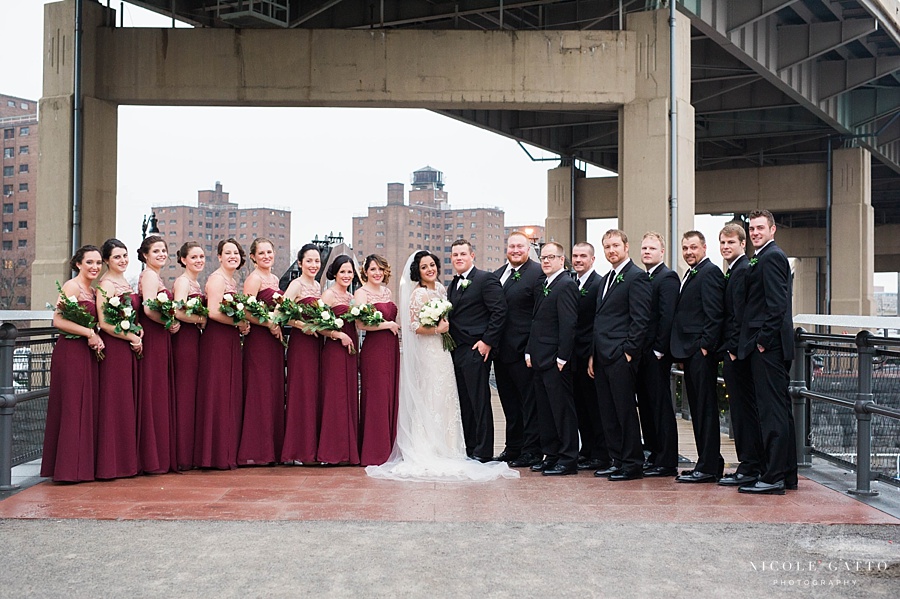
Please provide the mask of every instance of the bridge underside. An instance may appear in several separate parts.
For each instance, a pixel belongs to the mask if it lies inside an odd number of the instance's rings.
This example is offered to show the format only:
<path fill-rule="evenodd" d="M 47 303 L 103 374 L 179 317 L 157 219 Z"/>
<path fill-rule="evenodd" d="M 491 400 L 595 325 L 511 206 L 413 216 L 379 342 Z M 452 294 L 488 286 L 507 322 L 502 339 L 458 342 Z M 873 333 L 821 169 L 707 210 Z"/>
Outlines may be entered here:
<path fill-rule="evenodd" d="M 116 107 L 121 104 L 424 107 L 558 154 L 565 168 L 580 161 L 618 172 L 615 183 L 570 185 L 571 172 L 551 172 L 548 178 L 548 231 L 564 243 L 583 233 L 583 222 L 614 205 L 622 227 L 635 236 L 647 229 L 671 230 L 666 210 L 668 196 L 669 24 L 664 2 L 648 0 L 557 0 L 497 1 L 369 0 L 244 0 L 145 0 L 132 2 L 194 25 L 196 29 L 139 30 L 115 28 L 115 13 L 88 2 L 86 19 L 85 144 L 95 149 L 84 169 L 85 239 L 114 227 Z M 822 239 L 829 203 L 826 180 L 836 184 L 831 204 L 848 206 L 834 226 L 860 231 L 860 264 L 874 263 L 872 226 L 900 224 L 900 27 L 886 0 L 680 0 L 676 34 L 676 99 L 679 116 L 679 231 L 691 227 L 695 203 L 698 212 L 708 205 L 723 213 L 742 213 L 749 206 L 774 206 L 781 229 L 809 229 L 808 239 Z M 65 36 L 53 32 L 71 30 L 73 0 L 47 6 L 44 98 L 42 102 L 42 131 L 68 142 L 72 93 Z M 757 180 L 774 173 L 776 182 L 805 167 L 819 167 L 816 202 L 787 202 L 778 188 L 756 187 L 756 202 L 730 201 L 735 188 L 714 184 L 742 171 Z M 42 206 L 60 215 L 72 189 L 57 180 L 41 180 Z M 65 238 L 37 258 L 47 283 L 56 278 L 68 251 Z M 858 312 L 870 311 L 871 277 L 860 286 Z M 65 153 L 45 159 L 71 172 Z M 862 186 L 839 178 L 852 172 L 866 179 Z M 829 154 L 846 170 L 826 171 Z M 45 293 L 36 275 L 34 295 Z M 583 190 L 607 186 L 600 196 Z M 797 247 L 797 256 L 814 251 Z M 49 124 L 48 114 L 62 117 Z"/>

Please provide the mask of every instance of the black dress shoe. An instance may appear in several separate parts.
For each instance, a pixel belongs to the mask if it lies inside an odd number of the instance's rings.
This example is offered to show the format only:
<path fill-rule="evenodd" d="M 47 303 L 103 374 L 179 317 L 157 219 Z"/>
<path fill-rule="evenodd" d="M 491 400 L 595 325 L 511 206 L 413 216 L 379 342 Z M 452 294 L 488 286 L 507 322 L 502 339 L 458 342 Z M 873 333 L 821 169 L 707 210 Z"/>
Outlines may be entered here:
<path fill-rule="evenodd" d="M 509 462 L 509 465 L 514 468 L 532 467 L 532 466 L 543 463 L 543 456 L 539 456 L 531 453 L 525 453 L 520 455 L 518 459 Z"/>
<path fill-rule="evenodd" d="M 689 483 L 711 483 L 716 482 L 717 479 L 715 475 L 703 473 L 695 470 L 688 474 L 683 474 L 675 478 L 676 482 Z"/>
<path fill-rule="evenodd" d="M 552 461 L 541 461 L 540 463 L 534 464 L 529 468 L 533 472 L 542 472 L 555 466 L 556 466 L 556 462 Z"/>
<path fill-rule="evenodd" d="M 599 459 L 582 459 L 584 460 L 579 460 L 575 467 L 579 470 L 603 470 L 609 467 L 610 463 L 607 461 Z"/>
<path fill-rule="evenodd" d="M 496 460 L 492 457 L 481 457 L 473 456 L 474 457 L 472 459 L 476 460 L 482 463 L 488 463 Z"/>
<path fill-rule="evenodd" d="M 670 467 L 656 466 L 643 471 L 643 477 L 672 477 L 677 476 L 678 473 L 676 468 Z"/>
<path fill-rule="evenodd" d="M 784 480 L 774 483 L 766 483 L 762 481 L 758 481 L 751 485 L 740 486 L 738 490 L 741 493 L 745 493 L 761 495 L 785 495 L 785 489 Z"/>
<path fill-rule="evenodd" d="M 618 466 L 613 465 L 603 469 L 601 469 L 594 472 L 594 476 L 598 477 L 605 478 L 613 474 L 617 473 L 622 469 Z"/>
<path fill-rule="evenodd" d="M 787 481 L 784 486 L 786 490 L 798 490 L 798 483 L 794 482 L 795 483 L 787 483 Z"/>
<path fill-rule="evenodd" d="M 557 463 L 552 466 L 547 468 L 543 470 L 542 475 L 545 476 L 555 476 L 572 475 L 576 475 L 578 471 L 576 467 L 572 466 L 571 467 L 567 467 Z"/>
<path fill-rule="evenodd" d="M 609 475 L 608 479 L 611 481 L 624 481 L 644 478 L 645 474 L 641 469 L 636 468 L 630 470 L 620 469 L 619 471 Z"/>
<path fill-rule="evenodd" d="M 492 458 L 492 461 L 503 462 L 512 462 L 520 457 L 520 452 L 512 452 L 504 450 L 497 456 Z"/>
<path fill-rule="evenodd" d="M 735 472 L 724 476 L 716 483 L 721 486 L 738 486 L 751 485 L 756 482 L 759 478 L 757 475 L 747 475 Z"/>

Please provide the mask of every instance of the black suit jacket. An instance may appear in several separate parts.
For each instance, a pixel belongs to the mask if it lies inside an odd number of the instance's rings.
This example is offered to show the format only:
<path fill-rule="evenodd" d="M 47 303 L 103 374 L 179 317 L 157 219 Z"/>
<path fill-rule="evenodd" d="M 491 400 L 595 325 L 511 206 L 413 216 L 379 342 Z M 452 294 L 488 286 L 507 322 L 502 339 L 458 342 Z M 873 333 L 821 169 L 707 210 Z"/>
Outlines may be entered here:
<path fill-rule="evenodd" d="M 601 288 L 600 283 L 602 278 L 596 271 L 592 271 L 579 293 L 578 300 L 578 311 L 575 335 L 575 355 L 586 363 L 592 352 L 594 318 L 596 313 L 598 292 Z"/>
<path fill-rule="evenodd" d="M 593 330 L 593 341 L 592 354 L 603 364 L 610 364 L 618 359 L 625 353 L 632 357 L 632 366 L 636 368 L 640 357 L 647 343 L 647 331 L 650 318 L 651 298 L 651 283 L 645 271 L 630 261 L 617 276 L 613 269 L 603 277 L 599 283 Z M 602 294 L 610 276 L 615 278 L 605 297 Z"/>
<path fill-rule="evenodd" d="M 544 286 L 547 277 L 542 277 L 536 290 L 536 297 L 526 351 L 530 356 L 532 368 L 539 369 L 555 368 L 557 358 L 567 362 L 572 358 L 574 348 L 575 326 L 577 315 L 578 287 L 576 282 L 564 272 L 559 272 L 545 293 Z"/>
<path fill-rule="evenodd" d="M 650 279 L 651 285 L 651 303 L 650 320 L 648 326 L 648 333 L 649 349 L 665 355 L 670 355 L 670 338 L 675 309 L 678 297 L 680 282 L 677 272 L 670 269 L 663 263 L 658 266 Z"/>
<path fill-rule="evenodd" d="M 730 353 L 734 355 L 738 354 L 740 332 L 745 306 L 745 278 L 749 268 L 749 260 L 745 254 L 734 260 L 728 270 L 725 287 L 724 304 L 724 314 L 725 320 L 721 350 L 721 354 Z"/>
<path fill-rule="evenodd" d="M 703 348 L 710 352 L 714 352 L 720 347 L 724 318 L 724 294 L 725 280 L 722 271 L 707 258 L 694 268 L 695 274 L 690 275 L 679 293 L 673 323 L 670 346 L 672 355 L 677 361 L 689 358 Z"/>
<path fill-rule="evenodd" d="M 773 241 L 754 256 L 745 278 L 746 294 L 746 302 L 740 332 L 738 357 L 744 359 L 752 353 L 757 344 L 768 350 L 780 347 L 786 360 L 793 359 L 790 265 L 786 255 Z"/>
<path fill-rule="evenodd" d="M 504 328 L 499 346 L 495 349 L 494 358 L 504 363 L 518 362 L 522 361 L 529 335 L 534 308 L 536 289 L 538 280 L 544 276 L 539 263 L 529 259 L 517 270 L 518 280 L 511 274 L 502 286 L 507 308 Z M 499 279 L 506 269 L 507 264 L 493 272 Z"/>
<path fill-rule="evenodd" d="M 454 306 L 449 318 L 450 334 L 459 347 L 470 348 L 480 340 L 494 348 L 499 344 L 506 317 L 506 304 L 502 288 L 497 277 L 493 273 L 473 268 L 467 279 L 472 282 L 464 289 L 456 289 L 460 277 L 456 276 L 448 287 L 448 299 Z"/>

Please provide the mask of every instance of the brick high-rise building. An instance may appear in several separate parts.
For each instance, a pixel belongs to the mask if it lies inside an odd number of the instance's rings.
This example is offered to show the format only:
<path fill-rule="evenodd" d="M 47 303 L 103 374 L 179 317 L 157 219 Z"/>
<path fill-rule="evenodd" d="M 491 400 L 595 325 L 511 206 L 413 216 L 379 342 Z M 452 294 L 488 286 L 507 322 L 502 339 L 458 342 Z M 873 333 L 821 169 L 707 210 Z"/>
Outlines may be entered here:
<path fill-rule="evenodd" d="M 413 173 L 408 204 L 404 201 L 404 183 L 388 183 L 386 205 L 369 206 L 367 216 L 355 216 L 353 220 L 353 247 L 361 266 L 365 256 L 374 253 L 384 256 L 392 266 L 391 288 L 395 295 L 398 291 L 401 271 L 410 254 L 418 250 L 429 250 L 440 258 L 441 278 L 444 284 L 450 283 L 454 273 L 450 258 L 452 242 L 460 238 L 468 239 L 474 248 L 477 268 L 495 270 L 505 262 L 504 213 L 500 208 L 451 208 L 447 194 L 444 190 L 443 173 L 427 166 Z"/>
<path fill-rule="evenodd" d="M 37 101 L 0 94 L 0 129 L 2 133 L 2 224 L 0 228 L 0 255 L 2 259 L 0 266 L 0 309 L 10 309 L 21 310 L 30 308 L 31 288 L 31 267 L 35 254 L 35 221 L 37 170 L 39 153 Z"/>
<path fill-rule="evenodd" d="M 157 217 L 159 230 L 168 243 L 168 251 L 172 258 L 164 274 L 165 284 L 171 288 L 175 278 L 184 271 L 173 256 L 185 241 L 196 241 L 202 244 L 206 255 L 206 267 L 201 277 L 202 281 L 219 267 L 216 251 L 218 242 L 222 239 L 233 237 L 239 242 L 248 254 L 252 241 L 259 236 L 273 241 L 276 259 L 272 272 L 280 277 L 294 259 L 291 253 L 290 225 L 291 211 L 285 208 L 262 206 L 243 207 L 229 201 L 229 193 L 223 191 L 222 183 L 216 182 L 214 190 L 198 190 L 198 206 L 159 204 L 153 207 Z M 253 267 L 248 255 L 248 264 L 242 269 L 245 276 Z"/>

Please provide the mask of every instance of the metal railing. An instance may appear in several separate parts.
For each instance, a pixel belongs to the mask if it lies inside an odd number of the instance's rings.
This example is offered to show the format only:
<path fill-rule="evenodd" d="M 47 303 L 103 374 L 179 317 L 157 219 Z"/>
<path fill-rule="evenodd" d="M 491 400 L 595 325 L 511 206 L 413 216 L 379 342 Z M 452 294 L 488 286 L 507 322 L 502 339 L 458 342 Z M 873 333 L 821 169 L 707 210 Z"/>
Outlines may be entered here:
<path fill-rule="evenodd" d="M 57 334 L 54 327 L 17 327 L 14 321 L 48 319 L 51 312 L 8 312 L 0 312 L 0 491 L 13 490 L 11 471 L 13 466 L 41 457 L 50 379 L 50 361 Z"/>
<path fill-rule="evenodd" d="M 811 467 L 813 455 L 856 469 L 856 487 L 847 491 L 855 495 L 870 496 L 878 494 L 871 487 L 871 481 L 877 479 L 894 484 L 900 483 L 900 339 L 875 336 L 866 329 L 855 335 L 810 333 L 799 327 L 795 332 L 795 357 L 791 372 L 790 392 L 796 429 L 798 465 Z"/>

